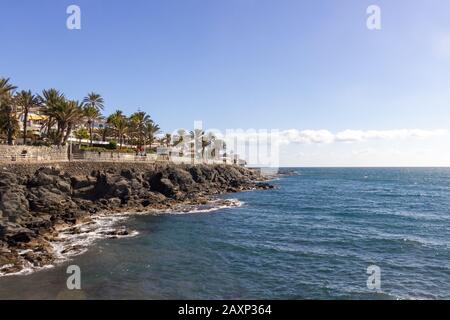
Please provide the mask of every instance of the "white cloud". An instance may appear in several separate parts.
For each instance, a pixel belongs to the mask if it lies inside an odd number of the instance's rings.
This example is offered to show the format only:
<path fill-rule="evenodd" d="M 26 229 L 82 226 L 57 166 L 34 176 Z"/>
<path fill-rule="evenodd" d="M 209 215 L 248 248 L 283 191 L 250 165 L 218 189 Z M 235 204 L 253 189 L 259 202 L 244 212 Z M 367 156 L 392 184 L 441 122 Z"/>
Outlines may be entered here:
<path fill-rule="evenodd" d="M 330 143 L 334 141 L 335 137 L 330 131 L 326 130 L 305 130 L 301 131 L 294 129 L 282 131 L 279 134 L 280 142 L 285 143 L 297 143 L 301 144 L 316 143 Z"/>
<path fill-rule="evenodd" d="M 441 136 L 446 134 L 446 130 L 431 130 L 409 129 L 402 129 L 398 130 L 370 130 L 366 131 L 358 130 L 347 130 L 340 132 L 335 135 L 335 140 L 343 142 L 350 142 L 370 140 L 374 139 L 391 140 L 414 138 L 420 139 L 424 139 L 437 136 Z"/>
<path fill-rule="evenodd" d="M 436 137 L 444 136 L 448 134 L 448 130 L 441 129 L 435 130 L 411 129 L 379 130 L 346 130 L 335 133 L 325 129 L 317 130 L 306 130 L 288 129 L 290 130 L 274 131 L 267 130 L 263 131 L 250 130 L 248 131 L 239 131 L 231 133 L 227 132 L 226 139 L 234 139 L 250 141 L 264 140 L 270 137 L 271 140 L 283 145 L 290 144 L 323 144 L 360 142 L 372 140 L 388 140 L 425 139 Z"/>

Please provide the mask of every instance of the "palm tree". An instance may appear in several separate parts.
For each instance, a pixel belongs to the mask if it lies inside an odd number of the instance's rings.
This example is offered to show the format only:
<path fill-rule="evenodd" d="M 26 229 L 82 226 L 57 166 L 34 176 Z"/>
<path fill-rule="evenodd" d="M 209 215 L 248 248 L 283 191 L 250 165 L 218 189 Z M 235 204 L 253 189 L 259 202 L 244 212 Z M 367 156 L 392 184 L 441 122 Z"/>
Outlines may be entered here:
<path fill-rule="evenodd" d="M 19 125 L 16 114 L 14 111 L 12 98 L 3 97 L 0 102 L 0 133 L 6 133 L 8 145 L 13 145 L 14 136 L 15 137 L 19 130 Z"/>
<path fill-rule="evenodd" d="M 89 127 L 90 141 L 90 146 L 94 145 L 93 144 L 93 128 L 96 120 L 101 117 L 101 112 L 104 108 L 104 100 L 101 95 L 94 92 L 91 92 L 82 100 L 85 105 L 85 115 L 87 119 L 87 123 Z"/>
<path fill-rule="evenodd" d="M 116 133 L 116 137 L 118 138 L 119 142 L 120 148 L 122 148 L 123 140 L 124 135 L 128 127 L 128 121 L 127 119 L 121 110 L 117 110 L 107 118 L 107 123 L 112 126 Z"/>
<path fill-rule="evenodd" d="M 56 120 L 57 126 L 57 130 L 54 136 L 54 143 L 57 145 L 65 145 L 70 135 L 73 128 L 76 124 L 80 122 L 84 114 L 82 108 L 82 104 L 77 101 L 72 101 L 62 100 L 53 108 L 50 114 L 52 118 Z"/>
<path fill-rule="evenodd" d="M 194 129 L 196 130 L 190 132 L 190 135 L 192 140 L 191 145 L 196 146 L 200 146 L 201 150 L 201 157 L 204 161 L 205 159 L 205 154 L 206 148 L 212 144 L 215 140 L 215 136 L 211 133 L 204 133 L 206 132 L 200 129 Z M 195 150 L 194 154 L 198 152 Z"/>
<path fill-rule="evenodd" d="M 202 153 L 202 159 L 205 160 L 205 151 L 207 147 L 213 144 L 216 138 L 212 133 L 208 133 L 203 135 L 201 143 Z"/>
<path fill-rule="evenodd" d="M 7 137 L 7 141 L 8 145 L 12 145 L 15 136 L 19 129 L 16 113 L 14 109 L 14 102 L 12 97 L 14 91 L 17 87 L 9 83 L 9 78 L 0 78 L 0 132 L 6 133 Z"/>
<path fill-rule="evenodd" d="M 84 115 L 83 104 L 78 101 L 72 101 L 74 100 L 66 102 L 67 105 L 65 109 L 66 113 L 65 115 L 65 119 L 67 123 L 66 130 L 62 143 L 64 146 L 67 142 L 68 138 L 69 138 L 74 127 L 82 121 Z"/>
<path fill-rule="evenodd" d="M 194 154 L 194 156 L 196 156 L 198 152 L 198 148 L 199 146 L 201 150 L 201 158 L 204 159 L 204 151 L 205 149 L 209 144 L 206 143 L 206 132 L 201 129 L 194 129 L 196 130 L 190 132 L 190 135 L 192 140 L 191 144 Z M 197 149 L 197 150 L 193 150 L 196 149 Z"/>
<path fill-rule="evenodd" d="M 39 98 L 33 94 L 32 94 L 30 90 L 26 91 L 23 90 L 18 93 L 17 93 L 15 97 L 15 101 L 18 106 L 22 108 L 23 120 L 23 144 L 26 145 L 27 141 L 27 134 L 28 116 L 30 111 L 34 108 L 38 107 L 40 104 Z"/>
<path fill-rule="evenodd" d="M 166 147 L 169 147 L 171 143 L 172 139 L 172 135 L 168 133 L 166 133 L 163 138 L 164 144 L 165 142 Z"/>
<path fill-rule="evenodd" d="M 151 149 L 151 147 L 155 140 L 155 135 L 160 131 L 160 127 L 152 121 L 148 121 L 145 128 L 146 139 Z"/>
<path fill-rule="evenodd" d="M 187 134 L 186 130 L 182 129 L 180 129 L 177 131 L 177 135 L 175 135 L 173 141 L 173 145 L 176 146 L 180 144 L 184 144 L 185 141 L 185 137 Z"/>
<path fill-rule="evenodd" d="M 0 78 L 0 98 L 1 100 L 4 96 L 11 95 L 13 91 L 17 89 L 17 87 L 9 83 L 10 78 Z"/>
<path fill-rule="evenodd" d="M 104 109 L 104 100 L 101 96 L 101 95 L 94 92 L 91 92 L 84 98 L 83 103 L 86 105 L 96 109 L 100 114 L 100 111 Z"/>
<path fill-rule="evenodd" d="M 43 114 L 47 116 L 48 118 L 45 125 L 46 128 L 45 131 L 46 136 L 49 138 L 50 132 L 56 121 L 53 116 L 53 115 L 57 110 L 60 105 L 65 99 L 64 94 L 57 90 L 53 88 L 47 90 L 43 90 L 42 94 L 38 97 L 43 108 Z"/>
<path fill-rule="evenodd" d="M 148 131 L 148 126 L 153 123 L 149 115 L 142 111 L 140 111 L 133 113 L 130 117 L 130 125 L 132 132 L 135 136 L 137 144 L 138 149 L 140 149 L 144 146 L 145 142 L 145 138 L 147 137 Z"/>
<path fill-rule="evenodd" d="M 95 131 L 95 133 L 99 135 L 101 138 L 104 143 L 112 130 L 113 129 L 108 126 L 109 125 L 105 125 L 101 124 Z"/>
<path fill-rule="evenodd" d="M 93 144 L 93 128 L 96 120 L 100 118 L 101 116 L 99 109 L 93 106 L 88 104 L 87 106 L 85 103 L 84 108 L 84 116 L 85 116 L 88 127 L 90 139 L 90 146 L 94 145 Z"/>

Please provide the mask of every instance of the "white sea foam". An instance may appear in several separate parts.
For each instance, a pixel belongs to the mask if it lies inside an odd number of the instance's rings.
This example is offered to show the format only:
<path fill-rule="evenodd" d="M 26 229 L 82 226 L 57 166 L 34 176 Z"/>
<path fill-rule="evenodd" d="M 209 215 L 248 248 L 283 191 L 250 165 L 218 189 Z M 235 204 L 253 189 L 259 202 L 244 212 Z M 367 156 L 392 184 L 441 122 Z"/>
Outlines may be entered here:
<path fill-rule="evenodd" d="M 111 214 L 113 215 L 99 214 L 91 221 L 66 228 L 60 230 L 57 239 L 51 243 L 56 258 L 56 262 L 61 262 L 78 255 L 85 253 L 91 244 L 97 240 L 108 238 L 124 238 L 136 236 L 139 232 L 135 231 L 128 232 L 124 226 L 117 226 L 118 223 L 123 222 L 127 219 L 127 214 Z"/>
<path fill-rule="evenodd" d="M 167 213 L 175 215 L 184 214 L 205 213 L 208 213 L 228 208 L 235 208 L 240 207 L 245 203 L 236 199 L 227 199 L 225 200 L 214 200 L 207 203 L 208 204 L 200 205 L 184 206 L 179 208 L 171 209 L 163 212 Z"/>
<path fill-rule="evenodd" d="M 88 251 L 89 247 L 96 241 L 109 238 L 127 238 L 136 236 L 140 233 L 134 230 L 129 232 L 121 223 L 125 222 L 130 216 L 139 215 L 160 214 L 172 214 L 176 215 L 181 214 L 207 213 L 227 208 L 234 208 L 242 206 L 244 203 L 236 199 L 217 199 L 201 205 L 181 205 L 172 209 L 162 210 L 153 210 L 145 212 L 132 212 L 105 214 L 107 213 L 98 214 L 92 217 L 92 220 L 72 226 L 59 229 L 57 238 L 49 243 L 52 249 L 54 257 L 54 264 L 47 265 L 40 267 L 34 266 L 24 258 L 22 262 L 22 270 L 12 273 L 6 273 L 2 271 L 12 267 L 12 265 L 5 265 L 0 268 L 0 276 L 28 275 L 36 271 L 52 268 L 59 264 L 69 260 Z M 27 249 L 18 253 L 23 255 L 33 250 Z"/>

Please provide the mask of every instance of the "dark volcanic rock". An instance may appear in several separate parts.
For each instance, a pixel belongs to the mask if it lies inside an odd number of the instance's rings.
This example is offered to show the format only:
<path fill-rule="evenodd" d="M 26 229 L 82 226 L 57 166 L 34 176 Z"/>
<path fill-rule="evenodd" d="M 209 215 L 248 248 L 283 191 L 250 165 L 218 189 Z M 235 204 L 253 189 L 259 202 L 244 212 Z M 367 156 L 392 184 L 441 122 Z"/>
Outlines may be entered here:
<path fill-rule="evenodd" d="M 28 242 L 35 236 L 35 232 L 18 224 L 14 223 L 7 223 L 3 226 L 4 228 L 2 233 L 2 240 L 4 240 L 11 245 L 22 242 Z"/>
<path fill-rule="evenodd" d="M 17 222 L 15 221 L 20 221 L 21 217 L 25 215 L 29 212 L 29 205 L 25 195 L 26 188 L 22 185 L 19 185 L 19 180 L 16 175 L 6 172 L 0 172 L 0 219 L 2 218 L 8 221 Z"/>
<path fill-rule="evenodd" d="M 30 170 L 23 170 L 28 173 L 0 171 L 0 270 L 4 267 L 11 272 L 21 270 L 16 264 L 22 258 L 39 265 L 51 262 L 51 254 L 42 248 L 42 238 L 47 233 L 56 233 L 55 224 L 72 225 L 92 214 L 99 212 L 153 209 L 166 209 L 185 203 L 206 203 L 211 195 L 255 189 L 270 189 L 271 185 L 256 182 L 264 179 L 255 172 L 241 167 L 225 165 L 180 165 L 168 164 L 148 166 L 138 166 L 134 164 L 105 164 L 102 168 L 97 164 L 92 172 L 87 172 L 84 167 L 76 163 L 68 163 L 64 171 L 56 167 L 41 167 L 31 174 Z M 18 256 L 19 249 L 30 248 L 34 251 Z M 122 231 L 111 236 L 127 235 L 128 231 Z M 45 253 L 39 254 L 40 250 Z"/>

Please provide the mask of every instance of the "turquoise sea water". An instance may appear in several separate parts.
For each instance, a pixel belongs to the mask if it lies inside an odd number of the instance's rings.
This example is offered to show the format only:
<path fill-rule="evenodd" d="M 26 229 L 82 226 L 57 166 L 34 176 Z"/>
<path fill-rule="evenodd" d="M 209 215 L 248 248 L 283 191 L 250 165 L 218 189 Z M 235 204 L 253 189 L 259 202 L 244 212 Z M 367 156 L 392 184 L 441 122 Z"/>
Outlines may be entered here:
<path fill-rule="evenodd" d="M 298 175 L 282 177 L 272 182 L 277 186 L 275 190 L 249 192 L 227 195 L 242 202 L 242 207 L 200 213 L 170 214 L 155 216 L 135 216 L 121 222 L 140 233 L 131 238 L 97 240 L 88 251 L 57 267 L 27 275 L 0 278 L 0 298 L 52 298 L 56 297 L 166 299 L 380 299 L 450 299 L 450 169 L 311 169 L 295 169 Z M 79 265 L 82 272 L 82 291 L 75 294 L 66 290 L 66 268 L 70 263 Z M 367 288 L 367 268 L 372 264 L 381 268 L 381 290 L 377 293 Z"/>

